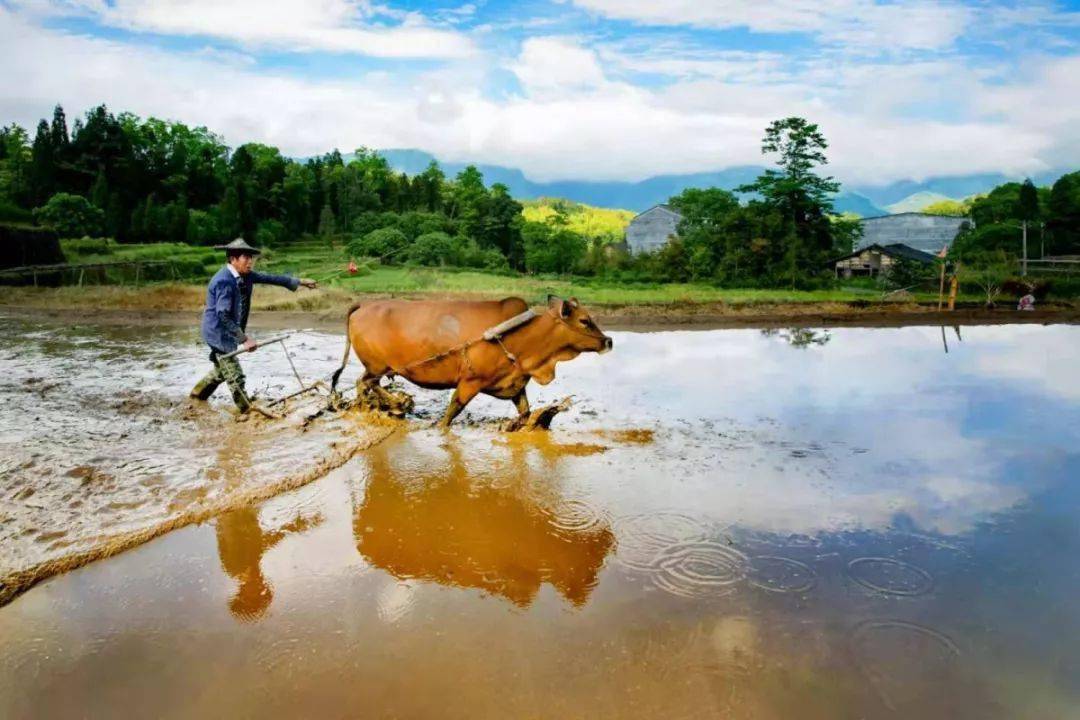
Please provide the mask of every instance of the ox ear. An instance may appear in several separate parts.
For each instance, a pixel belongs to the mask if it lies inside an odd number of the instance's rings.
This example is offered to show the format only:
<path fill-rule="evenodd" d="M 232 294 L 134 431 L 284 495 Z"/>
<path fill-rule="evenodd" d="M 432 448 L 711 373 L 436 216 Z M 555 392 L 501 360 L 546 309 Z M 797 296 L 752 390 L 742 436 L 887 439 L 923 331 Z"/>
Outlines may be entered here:
<path fill-rule="evenodd" d="M 551 309 L 555 310 L 564 318 L 568 318 L 573 310 L 570 303 L 554 295 L 548 294 L 548 304 Z"/>

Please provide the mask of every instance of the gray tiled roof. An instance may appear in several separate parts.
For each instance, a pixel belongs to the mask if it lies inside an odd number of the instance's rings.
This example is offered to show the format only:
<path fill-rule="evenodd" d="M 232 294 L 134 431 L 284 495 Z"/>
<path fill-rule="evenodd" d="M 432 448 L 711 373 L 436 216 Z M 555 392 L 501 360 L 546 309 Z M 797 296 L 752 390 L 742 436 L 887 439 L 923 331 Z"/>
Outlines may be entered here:
<path fill-rule="evenodd" d="M 938 253 L 943 246 L 951 246 L 963 223 L 969 221 L 965 218 L 930 215 L 921 213 L 902 213 L 862 219 L 863 235 L 857 245 L 857 250 L 873 245 L 885 247 L 896 244 L 901 244 L 933 255 Z"/>

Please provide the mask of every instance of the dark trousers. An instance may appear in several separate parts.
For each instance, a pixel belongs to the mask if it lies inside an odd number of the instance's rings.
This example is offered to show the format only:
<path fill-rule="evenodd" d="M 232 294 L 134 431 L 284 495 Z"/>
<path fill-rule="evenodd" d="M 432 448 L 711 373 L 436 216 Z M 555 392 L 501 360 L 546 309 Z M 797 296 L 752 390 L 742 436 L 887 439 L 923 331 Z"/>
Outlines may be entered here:
<path fill-rule="evenodd" d="M 206 401 L 223 382 L 227 384 L 231 391 L 234 402 L 239 410 L 246 413 L 250 408 L 250 401 L 245 390 L 245 377 L 239 362 L 236 357 L 222 358 L 217 350 L 212 349 L 209 355 L 210 361 L 214 364 L 214 368 L 196 384 L 190 393 L 191 397 Z"/>

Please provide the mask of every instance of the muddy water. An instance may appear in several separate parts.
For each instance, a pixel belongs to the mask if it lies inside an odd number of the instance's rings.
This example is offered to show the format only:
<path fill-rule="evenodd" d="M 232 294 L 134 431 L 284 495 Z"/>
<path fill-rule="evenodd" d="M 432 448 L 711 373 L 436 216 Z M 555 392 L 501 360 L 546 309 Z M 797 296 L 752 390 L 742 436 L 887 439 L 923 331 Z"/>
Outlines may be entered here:
<path fill-rule="evenodd" d="M 616 333 L 616 353 L 567 363 L 554 384 L 532 395 L 551 401 L 573 392 L 577 402 L 550 434 L 500 435 L 488 421 L 510 414 L 510 404 L 486 401 L 469 410 L 473 422 L 444 434 L 414 422 L 313 483 L 47 581 L 0 610 L 0 716 L 211 715 L 419 717 L 1064 718 L 1080 714 L 1080 561 L 1080 452 L 1080 328 L 1003 326 L 950 329 Z M 4 344 L 5 408 L 24 395 L 30 356 L 103 379 L 120 377 L 110 356 L 147 343 L 111 330 L 16 327 L 19 349 Z M 60 499 L 50 484 L 95 451 L 118 487 L 139 474 L 118 468 L 127 438 L 101 443 L 93 414 L 81 424 L 72 408 L 67 453 L 43 449 L 1 408 L 7 453 L 36 447 L 37 481 L 17 462 L 19 487 Z M 291 470 L 303 431 L 263 428 L 245 449 L 236 423 L 219 423 L 230 431 L 225 457 L 205 450 L 191 474 L 164 472 L 166 488 L 197 482 L 214 493 L 228 465 L 262 468 L 255 483 Z M 196 371 L 158 363 L 156 351 L 139 360 L 136 389 L 160 393 L 164 430 L 138 440 L 187 463 L 207 420 L 188 421 L 181 395 Z M 303 336 L 304 366 L 321 374 L 333 367 L 339 339 L 311 332 Z M 246 364 L 253 382 L 286 383 L 289 371 L 268 353 Z M 189 334 L 156 336 L 153 345 L 199 362 Z M 420 411 L 434 417 L 445 394 L 418 393 Z M 12 481 L 4 480 L 5 511 L 22 521 Z M 107 508 L 104 516 L 136 524 L 139 511 Z M 88 535 L 98 514 L 76 519 Z M 4 553 L 26 541 L 8 533 Z"/>
<path fill-rule="evenodd" d="M 192 333 L 117 327 L 61 326 L 0 317 L 0 476 L 0 549 L 0 603 L 6 598 L 17 575 L 21 583 L 92 553 L 109 552 L 219 507 L 235 504 L 243 497 L 264 494 L 276 484 L 297 483 L 343 461 L 352 450 L 381 438 L 387 430 L 337 417 L 304 426 L 303 420 L 318 408 L 318 400 L 298 400 L 286 421 L 272 424 L 256 417 L 238 423 L 225 388 L 211 404 L 188 400 L 187 391 L 211 365 Z M 269 400 L 299 388 L 281 348 L 269 347 L 246 363 L 252 376 L 249 388 Z M 316 349 L 314 334 L 299 332 L 289 345 L 296 362 L 311 368 L 331 364 L 329 347 Z"/>

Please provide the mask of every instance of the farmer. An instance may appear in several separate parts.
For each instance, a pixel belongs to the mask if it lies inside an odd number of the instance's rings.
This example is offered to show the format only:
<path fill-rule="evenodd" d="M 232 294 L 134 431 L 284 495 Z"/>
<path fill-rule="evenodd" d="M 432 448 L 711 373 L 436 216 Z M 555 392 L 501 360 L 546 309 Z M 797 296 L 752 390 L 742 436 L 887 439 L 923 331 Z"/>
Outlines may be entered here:
<path fill-rule="evenodd" d="M 189 393 L 192 398 L 207 400 L 222 382 L 228 383 L 233 399 L 240 413 L 247 413 L 252 406 L 244 387 L 245 377 L 236 357 L 224 358 L 218 357 L 234 351 L 239 347 L 245 351 L 251 351 L 257 348 L 256 340 L 246 334 L 253 284 L 264 283 L 282 286 L 294 291 L 301 285 L 310 289 L 318 287 L 316 281 L 288 276 L 258 273 L 254 271 L 255 258 L 260 254 L 260 250 L 251 246 L 241 237 L 225 245 L 215 246 L 226 251 L 227 264 L 213 276 L 208 287 L 206 304 L 201 325 L 201 337 L 211 347 L 210 360 L 215 366 Z"/>

